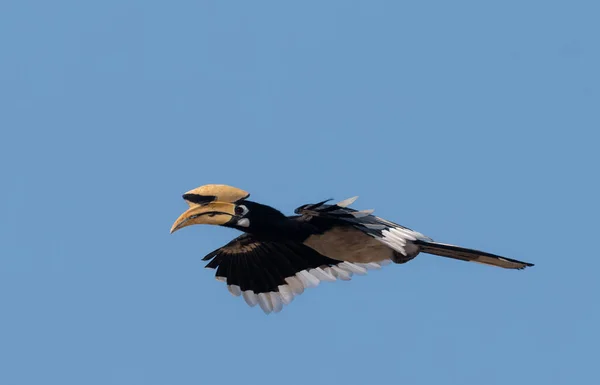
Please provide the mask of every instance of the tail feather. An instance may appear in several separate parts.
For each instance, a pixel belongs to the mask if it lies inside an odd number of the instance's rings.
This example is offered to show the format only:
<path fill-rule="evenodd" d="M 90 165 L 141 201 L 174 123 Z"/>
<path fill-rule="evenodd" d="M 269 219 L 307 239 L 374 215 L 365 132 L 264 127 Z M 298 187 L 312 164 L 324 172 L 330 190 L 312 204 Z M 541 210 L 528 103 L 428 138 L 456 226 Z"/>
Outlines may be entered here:
<path fill-rule="evenodd" d="M 474 262 L 510 269 L 525 269 L 523 268 L 534 266 L 534 264 L 520 261 L 500 256 L 477 250 L 465 248 L 453 245 L 421 240 L 418 240 L 413 243 L 419 246 L 420 252 L 466 261 Z"/>

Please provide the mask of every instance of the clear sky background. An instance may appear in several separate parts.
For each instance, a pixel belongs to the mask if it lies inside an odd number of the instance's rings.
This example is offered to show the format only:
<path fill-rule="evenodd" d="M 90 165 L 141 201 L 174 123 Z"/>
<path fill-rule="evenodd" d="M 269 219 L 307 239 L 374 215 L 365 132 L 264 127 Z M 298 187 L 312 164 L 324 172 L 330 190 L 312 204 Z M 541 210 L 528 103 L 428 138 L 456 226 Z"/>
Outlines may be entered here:
<path fill-rule="evenodd" d="M 80 385 L 257 384 L 598 384 L 600 309 L 598 229 L 600 96 L 600 4 L 596 1 L 307 1 L 302 2 L 260 1 L 41 1 L 3 0 L 0 11 L 0 383 Z M 226 183 L 252 192 L 252 198 L 291 214 L 295 206 L 328 198 L 360 197 L 353 208 L 375 208 L 377 214 L 415 229 L 441 241 L 477 248 L 536 263 L 534 269 L 511 271 L 424 255 L 405 265 L 392 266 L 346 282 L 326 283 L 307 291 L 279 314 L 269 316 L 231 296 L 200 259 L 238 234 L 231 229 L 193 226 L 170 236 L 169 226 L 186 207 L 180 194 L 206 183 Z"/>

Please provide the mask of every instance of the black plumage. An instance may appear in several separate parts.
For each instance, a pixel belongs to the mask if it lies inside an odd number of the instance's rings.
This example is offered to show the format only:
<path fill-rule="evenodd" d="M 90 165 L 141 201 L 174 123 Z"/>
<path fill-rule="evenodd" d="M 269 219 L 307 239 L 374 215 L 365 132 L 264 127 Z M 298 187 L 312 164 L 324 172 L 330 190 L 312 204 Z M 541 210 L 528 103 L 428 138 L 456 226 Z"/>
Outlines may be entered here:
<path fill-rule="evenodd" d="M 266 239 L 262 240 L 249 234 L 243 234 L 226 245 L 208 254 L 203 260 L 210 260 L 206 267 L 216 269 L 216 276 L 225 278 L 228 285 L 238 285 L 242 291 L 251 290 L 256 293 L 277 291 L 279 286 L 288 284 L 284 279 L 295 276 L 299 272 L 321 267 L 327 267 L 336 265 L 341 262 L 324 256 L 307 246 L 297 241 Z"/>
<path fill-rule="evenodd" d="M 315 286 L 321 281 L 348 280 L 355 274 L 364 274 L 368 269 L 379 268 L 388 262 L 405 263 L 416 257 L 420 252 L 466 261 L 476 262 L 511 269 L 521 269 L 534 265 L 528 263 L 472 249 L 440 243 L 416 231 L 372 214 L 372 210 L 356 210 L 348 207 L 357 198 L 353 198 L 331 205 L 328 200 L 298 207 L 295 211 L 296 215 L 288 216 L 269 206 L 247 200 L 248 194 L 242 190 L 220 185 L 206 185 L 184 196 L 190 206 L 190 215 L 183 214 L 173 226 L 172 231 L 187 225 L 190 217 L 198 223 L 218 224 L 245 232 L 223 246 L 207 254 L 204 258 L 207 268 L 215 269 L 216 278 L 226 282 L 231 293 L 243 297 L 250 306 L 259 304 L 266 313 L 279 310 L 307 287 Z M 211 195 L 204 196 L 198 192 L 209 191 Z"/>

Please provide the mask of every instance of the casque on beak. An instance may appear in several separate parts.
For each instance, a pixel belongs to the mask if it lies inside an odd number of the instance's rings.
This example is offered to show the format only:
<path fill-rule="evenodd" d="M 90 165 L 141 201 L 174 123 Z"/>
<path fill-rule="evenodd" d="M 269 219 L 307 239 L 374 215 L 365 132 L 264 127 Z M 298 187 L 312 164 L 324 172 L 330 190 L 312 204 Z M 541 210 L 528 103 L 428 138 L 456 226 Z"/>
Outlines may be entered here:
<path fill-rule="evenodd" d="M 219 225 L 223 225 L 231 221 L 234 216 L 235 218 L 235 204 L 226 202 L 213 202 L 203 205 L 193 205 L 176 219 L 170 231 L 172 233 L 184 227 L 198 224 Z"/>
<path fill-rule="evenodd" d="M 190 207 L 197 205 L 203 205 L 212 202 L 228 202 L 233 203 L 248 198 L 250 194 L 247 192 L 238 188 L 226 185 L 208 184 L 209 185 L 204 185 L 189 191 L 183 194 L 183 198 Z"/>

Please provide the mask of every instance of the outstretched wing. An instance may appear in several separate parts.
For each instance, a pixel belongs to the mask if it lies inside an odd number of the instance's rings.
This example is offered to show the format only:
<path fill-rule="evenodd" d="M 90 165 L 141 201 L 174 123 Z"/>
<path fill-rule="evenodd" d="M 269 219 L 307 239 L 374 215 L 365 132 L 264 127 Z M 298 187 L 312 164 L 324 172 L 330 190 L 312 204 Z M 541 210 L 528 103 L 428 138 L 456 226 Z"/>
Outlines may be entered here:
<path fill-rule="evenodd" d="M 314 204 L 309 204 L 298 207 L 295 211 L 296 214 L 300 214 L 304 220 L 314 223 L 329 223 L 334 226 L 337 224 L 356 229 L 365 234 L 366 234 L 399 253 L 406 259 L 410 259 L 418 254 L 418 247 L 412 243 L 417 240 L 431 241 L 430 238 L 420 233 L 408 228 L 376 216 L 372 215 L 374 210 L 363 210 L 359 211 L 348 207 L 358 198 L 354 197 L 337 203 L 338 204 L 329 204 L 325 201 Z"/>
<path fill-rule="evenodd" d="M 329 221 L 335 223 L 344 223 L 372 237 L 403 255 L 405 258 L 395 262 L 404 262 L 415 257 L 420 252 L 466 261 L 475 262 L 510 269 L 522 269 L 534 265 L 530 263 L 508 258 L 477 250 L 436 242 L 432 239 L 416 231 L 376 216 L 372 215 L 373 210 L 358 211 L 347 207 L 355 201 L 356 197 L 331 205 L 325 201 L 315 204 L 305 205 L 296 209 L 296 213 L 302 215 L 304 219 L 311 222 L 316 221 Z"/>
<path fill-rule="evenodd" d="M 361 273 L 366 272 L 365 268 L 355 264 L 334 260 L 324 256 L 313 249 L 301 243 L 293 241 L 279 241 L 259 239 L 249 234 L 243 234 L 222 247 L 208 254 L 203 260 L 211 260 L 205 267 L 216 269 L 216 279 L 226 283 L 231 294 L 235 296 L 242 296 L 248 305 L 252 307 L 258 304 L 265 313 L 279 312 L 283 306 L 290 303 L 294 297 L 303 293 L 305 288 L 315 287 L 322 281 L 349 280 L 353 273 Z"/>

